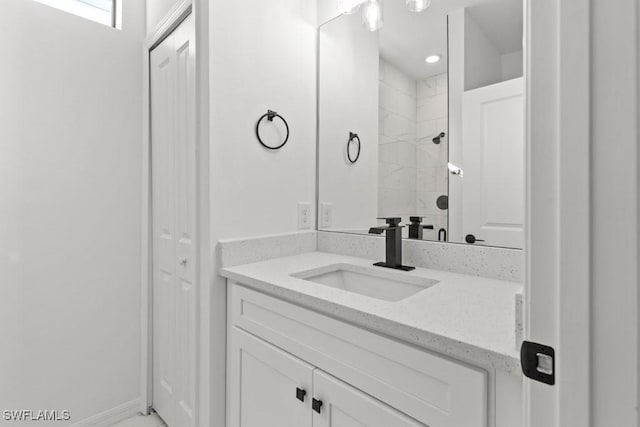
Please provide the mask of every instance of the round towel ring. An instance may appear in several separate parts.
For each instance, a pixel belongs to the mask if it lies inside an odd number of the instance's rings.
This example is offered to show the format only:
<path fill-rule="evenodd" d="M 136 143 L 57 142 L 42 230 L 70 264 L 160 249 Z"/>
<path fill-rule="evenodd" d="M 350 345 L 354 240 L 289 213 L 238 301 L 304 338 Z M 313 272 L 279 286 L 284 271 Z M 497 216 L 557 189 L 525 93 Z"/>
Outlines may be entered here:
<path fill-rule="evenodd" d="M 351 164 L 355 164 L 359 158 L 361 151 L 361 142 L 359 137 L 357 133 L 350 132 L 349 137 L 349 139 L 347 145 L 347 157 L 349 161 Z M 353 141 L 357 141 L 357 147 L 358 147 L 356 156 L 352 159 L 351 154 L 350 148 Z"/>
<path fill-rule="evenodd" d="M 256 124 L 256 128 L 255 129 L 257 138 L 261 145 L 268 149 L 273 150 L 277 150 L 283 147 L 287 142 L 289 138 L 290 132 L 288 124 L 286 120 L 280 115 L 276 112 L 268 109 L 267 113 L 263 114 L 259 119 Z M 287 134 L 284 140 L 280 145 L 273 147 L 266 144 L 262 139 L 260 135 L 259 128 L 260 124 L 265 117 L 269 121 L 273 121 L 276 117 L 280 118 L 285 125 Z"/>

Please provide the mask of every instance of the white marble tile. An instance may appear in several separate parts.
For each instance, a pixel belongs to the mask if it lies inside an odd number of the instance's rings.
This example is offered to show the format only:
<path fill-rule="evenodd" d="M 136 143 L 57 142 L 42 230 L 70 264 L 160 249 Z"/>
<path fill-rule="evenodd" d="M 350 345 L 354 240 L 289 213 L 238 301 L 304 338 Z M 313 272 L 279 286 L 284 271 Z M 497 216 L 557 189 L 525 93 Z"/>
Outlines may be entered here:
<path fill-rule="evenodd" d="M 392 65 L 387 62 L 385 64 L 384 77 L 382 81 L 386 84 L 400 91 L 401 92 L 414 97 L 415 99 L 416 93 L 416 81 L 402 73 L 399 69 L 396 68 Z"/>
<path fill-rule="evenodd" d="M 261 261 L 276 258 L 314 251 L 317 245 L 316 241 L 317 231 L 302 231 L 291 233 L 236 239 L 222 240 L 218 242 L 217 249 L 221 267 L 227 267 Z"/>
<path fill-rule="evenodd" d="M 448 77 L 446 73 L 436 76 L 436 90 L 437 94 L 447 94 L 448 92 Z"/>
<path fill-rule="evenodd" d="M 437 97 L 433 97 L 431 98 L 427 98 L 424 103 L 417 108 L 417 117 L 418 121 L 436 120 L 437 118 L 442 117 L 440 114 L 439 102 Z"/>
<path fill-rule="evenodd" d="M 416 127 L 416 138 L 421 139 L 428 139 L 429 143 L 435 135 L 437 124 L 436 120 L 427 120 L 425 121 L 418 121 Z"/>
<path fill-rule="evenodd" d="M 410 168 L 416 168 L 416 159 L 417 149 L 414 141 L 407 141 L 399 143 L 399 155 L 398 160 L 400 164 Z"/>
<path fill-rule="evenodd" d="M 416 168 L 416 147 L 414 143 L 410 141 L 398 141 L 393 143 L 381 144 L 379 147 L 379 162 L 392 163 L 411 168 Z"/>
<path fill-rule="evenodd" d="M 437 215 L 440 211 L 436 204 L 436 200 L 441 194 L 437 192 L 417 192 L 416 203 L 416 207 L 418 211 L 422 214 L 431 215 Z"/>
<path fill-rule="evenodd" d="M 405 216 L 412 215 L 415 211 L 415 192 L 404 190 L 391 190 L 381 189 L 378 205 L 379 207 L 378 215 L 382 217 L 397 216 Z"/>
<path fill-rule="evenodd" d="M 427 79 L 419 80 L 417 83 L 417 96 L 418 100 L 423 100 L 426 98 L 435 96 L 437 92 L 437 82 L 435 78 L 429 78 Z"/>
<path fill-rule="evenodd" d="M 448 114 L 448 98 L 446 93 L 442 94 L 437 94 L 435 98 L 436 102 L 436 118 L 446 118 Z"/>
<path fill-rule="evenodd" d="M 394 113 L 398 113 L 399 108 L 400 94 L 397 90 L 383 82 L 384 83 L 380 83 L 379 90 L 379 106 L 383 111 Z"/>
<path fill-rule="evenodd" d="M 384 113 L 382 134 L 391 138 L 398 140 L 408 140 L 414 138 L 415 132 L 415 125 L 408 119 L 396 114 L 390 113 Z"/>
<path fill-rule="evenodd" d="M 436 191 L 436 174 L 434 168 L 430 168 L 428 169 L 418 169 L 416 173 L 416 192 L 430 192 Z"/>
<path fill-rule="evenodd" d="M 434 132 L 438 134 L 441 132 L 445 132 L 446 135 L 444 139 L 446 141 L 448 141 L 448 121 L 446 113 L 445 116 L 441 117 L 436 120 L 436 132 Z"/>
<path fill-rule="evenodd" d="M 397 110 L 398 114 L 408 119 L 413 122 L 415 122 L 417 113 L 416 102 L 415 98 L 403 93 L 397 93 Z"/>
<path fill-rule="evenodd" d="M 436 168 L 442 166 L 439 147 L 432 142 L 418 145 L 416 152 L 416 168 L 422 170 Z"/>
<path fill-rule="evenodd" d="M 409 189 L 408 186 L 411 185 L 411 181 L 414 181 L 412 185 L 413 189 L 415 189 L 415 169 L 410 169 L 401 165 L 389 163 L 383 163 L 379 163 L 380 168 L 379 173 L 382 178 L 381 183 L 381 189 L 394 190 L 398 190 Z"/>

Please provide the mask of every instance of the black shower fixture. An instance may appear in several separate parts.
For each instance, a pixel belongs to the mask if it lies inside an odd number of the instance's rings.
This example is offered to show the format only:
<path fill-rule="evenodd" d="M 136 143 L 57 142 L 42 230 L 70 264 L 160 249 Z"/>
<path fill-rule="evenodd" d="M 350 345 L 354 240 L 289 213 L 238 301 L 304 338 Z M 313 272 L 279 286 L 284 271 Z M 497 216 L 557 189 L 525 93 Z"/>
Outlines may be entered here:
<path fill-rule="evenodd" d="M 447 135 L 443 132 L 442 131 L 439 135 L 432 139 L 433 143 L 435 144 L 439 144 L 441 143 L 441 139 L 445 137 Z"/>

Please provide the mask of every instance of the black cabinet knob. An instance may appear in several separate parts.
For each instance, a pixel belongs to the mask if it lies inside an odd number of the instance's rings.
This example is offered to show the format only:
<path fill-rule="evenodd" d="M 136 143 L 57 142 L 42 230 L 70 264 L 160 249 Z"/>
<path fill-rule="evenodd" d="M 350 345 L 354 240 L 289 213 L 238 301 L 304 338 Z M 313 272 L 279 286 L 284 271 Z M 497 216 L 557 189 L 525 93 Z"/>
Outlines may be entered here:
<path fill-rule="evenodd" d="M 296 398 L 302 402 L 304 402 L 306 394 L 306 390 L 300 388 L 296 388 Z"/>
<path fill-rule="evenodd" d="M 323 402 L 314 398 L 312 400 L 312 408 L 315 412 L 320 413 L 321 413 L 321 409 L 323 405 Z"/>

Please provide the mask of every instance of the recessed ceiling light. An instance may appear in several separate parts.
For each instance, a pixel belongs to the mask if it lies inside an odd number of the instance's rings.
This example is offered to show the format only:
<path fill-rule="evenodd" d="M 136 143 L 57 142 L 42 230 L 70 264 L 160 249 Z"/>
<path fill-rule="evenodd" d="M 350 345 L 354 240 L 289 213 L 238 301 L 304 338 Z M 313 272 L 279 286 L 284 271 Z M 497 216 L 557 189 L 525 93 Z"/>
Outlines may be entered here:
<path fill-rule="evenodd" d="M 430 64 L 436 63 L 440 60 L 440 56 L 438 55 L 431 55 L 426 58 L 425 61 Z"/>

